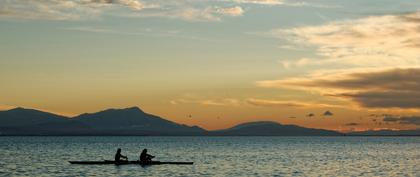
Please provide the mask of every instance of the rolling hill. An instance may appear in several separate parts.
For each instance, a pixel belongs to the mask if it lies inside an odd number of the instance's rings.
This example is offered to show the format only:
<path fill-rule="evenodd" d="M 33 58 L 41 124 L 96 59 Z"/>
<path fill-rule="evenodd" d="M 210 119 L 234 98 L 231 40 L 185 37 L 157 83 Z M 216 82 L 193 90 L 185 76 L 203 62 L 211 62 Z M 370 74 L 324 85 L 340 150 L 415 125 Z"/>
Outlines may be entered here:
<path fill-rule="evenodd" d="M 283 125 L 276 122 L 264 121 L 258 122 L 252 122 L 240 124 L 228 129 L 220 130 L 211 132 L 212 135 L 233 136 L 339 136 L 343 134 L 333 131 L 327 130 L 307 128 L 302 127 L 294 125 Z"/>

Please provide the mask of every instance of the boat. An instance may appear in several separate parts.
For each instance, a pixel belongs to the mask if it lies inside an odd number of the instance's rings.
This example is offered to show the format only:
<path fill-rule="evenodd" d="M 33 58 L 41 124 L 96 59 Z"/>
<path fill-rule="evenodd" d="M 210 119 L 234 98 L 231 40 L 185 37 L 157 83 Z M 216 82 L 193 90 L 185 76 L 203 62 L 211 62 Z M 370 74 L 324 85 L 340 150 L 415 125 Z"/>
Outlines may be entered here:
<path fill-rule="evenodd" d="M 145 162 L 135 161 L 117 161 L 119 162 L 109 160 L 106 160 L 102 161 L 69 161 L 70 164 L 74 164 L 89 165 L 104 165 L 108 164 L 121 165 L 133 164 L 144 165 L 160 165 L 165 164 L 182 165 L 191 165 L 194 163 L 192 162 L 168 162 L 154 161 L 143 163 Z"/>

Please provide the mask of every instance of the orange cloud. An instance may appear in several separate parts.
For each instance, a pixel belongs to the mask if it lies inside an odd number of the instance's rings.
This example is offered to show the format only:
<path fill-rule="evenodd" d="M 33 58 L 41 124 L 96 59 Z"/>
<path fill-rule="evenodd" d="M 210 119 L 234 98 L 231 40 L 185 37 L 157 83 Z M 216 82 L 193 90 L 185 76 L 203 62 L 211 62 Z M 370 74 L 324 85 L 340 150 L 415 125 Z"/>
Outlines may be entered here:
<path fill-rule="evenodd" d="M 251 99 L 247 99 L 246 102 L 251 105 L 257 106 L 268 107 L 288 107 L 307 108 L 328 108 L 326 107 L 335 108 L 344 108 L 343 106 L 337 105 L 326 104 L 318 103 L 302 102 L 296 101 L 287 101 L 273 100 L 269 100 L 259 99 L 249 98 Z"/>
<path fill-rule="evenodd" d="M 270 107 L 307 107 L 311 105 L 307 103 L 298 102 L 294 101 L 283 101 L 273 100 L 255 99 L 251 98 L 246 100 L 247 103 L 255 106 Z"/>
<path fill-rule="evenodd" d="M 376 108 L 397 108 L 408 109 L 413 108 L 420 109 L 420 81 L 420 68 L 407 68 L 405 69 L 389 69 L 383 70 L 336 73 L 321 75 L 315 75 L 302 78 L 295 78 L 279 80 L 263 81 L 256 83 L 262 87 L 266 87 L 287 88 L 303 90 L 310 90 L 318 92 L 325 96 L 329 96 L 348 99 L 358 103 L 361 107 Z"/>
<path fill-rule="evenodd" d="M 242 103 L 239 100 L 231 98 L 228 98 L 224 99 L 178 99 L 170 101 L 170 103 L 175 105 L 180 104 L 196 104 L 214 106 L 238 106 Z"/>

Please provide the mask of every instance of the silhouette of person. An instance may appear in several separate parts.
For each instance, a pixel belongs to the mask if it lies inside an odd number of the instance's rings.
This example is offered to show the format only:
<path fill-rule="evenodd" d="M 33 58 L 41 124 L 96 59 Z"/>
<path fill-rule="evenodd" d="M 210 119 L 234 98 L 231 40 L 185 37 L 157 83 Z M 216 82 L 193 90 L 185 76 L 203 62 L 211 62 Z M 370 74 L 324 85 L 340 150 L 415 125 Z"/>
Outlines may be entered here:
<path fill-rule="evenodd" d="M 115 162 L 129 161 L 127 160 L 129 159 L 125 156 L 121 154 L 121 149 L 119 148 L 118 147 L 117 152 L 115 155 Z"/>
<path fill-rule="evenodd" d="M 143 149 L 142 153 L 140 155 L 140 162 L 143 163 L 147 163 L 152 161 L 152 158 L 156 157 L 149 154 L 147 154 L 147 149 Z"/>

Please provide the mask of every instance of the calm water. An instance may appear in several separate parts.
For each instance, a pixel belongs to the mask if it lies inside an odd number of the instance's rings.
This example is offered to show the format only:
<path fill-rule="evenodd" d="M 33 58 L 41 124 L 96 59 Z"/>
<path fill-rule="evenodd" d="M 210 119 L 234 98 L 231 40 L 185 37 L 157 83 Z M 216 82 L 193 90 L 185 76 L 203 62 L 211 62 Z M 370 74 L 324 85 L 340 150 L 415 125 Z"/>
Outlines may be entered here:
<path fill-rule="evenodd" d="M 420 137 L 0 137 L 0 176 L 420 176 Z M 121 166 L 107 165 L 97 166 L 71 165 L 66 161 L 71 160 L 95 160 L 112 159 L 117 147 L 121 147 L 130 160 L 136 160 L 141 149 L 147 147 L 150 153 L 158 156 L 156 160 L 165 161 L 194 161 L 195 165 L 157 165 L 145 167 L 134 165 L 125 165 Z"/>

